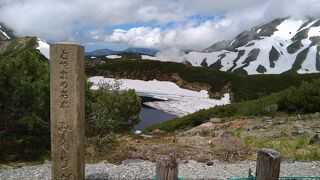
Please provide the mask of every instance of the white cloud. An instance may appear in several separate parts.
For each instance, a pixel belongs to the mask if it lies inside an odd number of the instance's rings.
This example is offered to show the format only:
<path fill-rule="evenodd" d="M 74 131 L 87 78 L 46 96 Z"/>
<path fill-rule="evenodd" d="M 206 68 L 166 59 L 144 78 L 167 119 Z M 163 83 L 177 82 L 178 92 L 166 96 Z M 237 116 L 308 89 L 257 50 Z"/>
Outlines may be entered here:
<path fill-rule="evenodd" d="M 214 42 L 219 40 L 228 39 L 238 31 L 238 26 L 231 27 L 237 22 L 234 22 L 230 19 L 214 19 L 212 20 L 208 20 L 202 23 L 198 24 L 190 22 L 186 24 L 182 24 L 172 28 L 167 29 L 166 27 L 165 29 L 146 27 L 138 27 L 132 28 L 128 30 L 117 29 L 113 31 L 111 35 L 107 35 L 106 42 L 119 43 L 126 44 L 130 46 L 141 47 L 149 47 L 161 49 L 173 48 L 174 47 L 182 49 L 186 49 L 191 48 L 195 49 L 200 50 L 210 45 Z"/>
<path fill-rule="evenodd" d="M 0 0 L 0 21 L 12 28 L 19 35 L 30 35 L 37 36 L 52 41 L 71 40 L 87 44 L 97 43 L 101 44 L 107 42 L 137 46 L 167 48 L 167 47 L 176 46 L 180 48 L 191 48 L 200 49 L 212 44 L 216 41 L 224 39 L 228 39 L 240 32 L 260 23 L 266 22 L 276 17 L 293 16 L 319 16 L 320 0 L 209 0 L 123 0 L 15 0 Z M 117 29 L 110 33 L 106 31 L 106 27 L 138 22 L 145 25 L 124 30 Z M 190 17 L 199 15 L 218 16 L 224 15 L 224 19 L 209 19 L 199 24 L 199 22 L 190 21 Z M 162 26 L 169 22 L 173 22 L 176 26 L 169 28 Z M 147 23 L 152 23 L 157 25 L 157 27 L 147 27 Z"/>
<path fill-rule="evenodd" d="M 154 47 L 161 43 L 161 38 L 160 29 L 158 28 L 143 27 L 140 27 L 136 28 L 132 28 L 129 30 L 115 29 L 112 34 L 105 39 L 110 42 L 123 43 L 127 44 L 131 46 L 146 47 Z"/>

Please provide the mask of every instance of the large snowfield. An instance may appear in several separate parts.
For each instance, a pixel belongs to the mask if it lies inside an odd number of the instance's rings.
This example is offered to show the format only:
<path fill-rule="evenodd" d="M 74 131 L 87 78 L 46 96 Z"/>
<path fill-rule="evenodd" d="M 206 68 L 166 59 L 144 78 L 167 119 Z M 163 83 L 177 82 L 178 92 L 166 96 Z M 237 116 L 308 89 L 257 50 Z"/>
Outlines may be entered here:
<path fill-rule="evenodd" d="M 219 99 L 210 99 L 207 90 L 202 90 L 198 92 L 185 89 L 181 88 L 172 82 L 152 80 L 153 81 L 147 81 L 127 79 L 119 79 L 120 83 L 120 90 L 134 89 L 138 95 L 151 97 L 160 100 L 158 101 L 150 102 L 146 102 L 145 105 L 160 110 L 162 110 L 168 113 L 176 115 L 180 117 L 185 115 L 190 114 L 202 109 L 207 109 L 219 105 L 224 105 L 230 103 L 229 94 L 225 94 L 223 98 Z M 104 83 L 113 84 L 115 81 L 115 79 L 109 78 L 105 78 L 101 76 L 95 76 L 88 79 L 93 83 L 92 90 L 96 90 L 99 88 L 99 84 Z"/>

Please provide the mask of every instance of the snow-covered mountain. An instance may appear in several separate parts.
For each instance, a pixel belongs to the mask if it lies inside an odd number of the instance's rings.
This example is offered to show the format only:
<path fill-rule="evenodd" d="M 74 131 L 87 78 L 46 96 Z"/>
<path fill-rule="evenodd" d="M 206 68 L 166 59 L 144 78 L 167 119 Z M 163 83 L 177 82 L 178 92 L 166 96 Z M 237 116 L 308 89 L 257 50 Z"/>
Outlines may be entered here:
<path fill-rule="evenodd" d="M 305 19 L 279 18 L 261 26 L 257 26 L 248 31 L 243 32 L 231 40 L 227 40 L 218 42 L 200 52 L 193 51 L 186 54 L 181 57 L 181 61 L 194 66 L 208 66 L 223 71 L 236 72 L 246 74 L 278 74 L 286 72 L 309 73 L 320 72 L 320 19 L 315 19 L 311 18 Z"/>

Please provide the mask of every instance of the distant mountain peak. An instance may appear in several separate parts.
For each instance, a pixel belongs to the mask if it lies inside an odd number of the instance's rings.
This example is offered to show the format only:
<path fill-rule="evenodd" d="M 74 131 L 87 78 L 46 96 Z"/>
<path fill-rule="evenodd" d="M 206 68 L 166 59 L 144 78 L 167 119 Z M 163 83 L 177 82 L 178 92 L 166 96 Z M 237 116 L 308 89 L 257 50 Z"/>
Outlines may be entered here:
<path fill-rule="evenodd" d="M 103 56 L 114 55 L 124 53 L 135 53 L 143 55 L 155 56 L 159 51 L 159 50 L 151 48 L 139 48 L 131 47 L 121 51 L 116 51 L 109 49 L 101 49 L 86 53 L 87 56 Z"/>
<path fill-rule="evenodd" d="M 89 56 L 105 56 L 115 54 L 118 52 L 107 48 L 104 49 L 101 49 L 90 52 L 86 52 L 86 55 Z"/>
<path fill-rule="evenodd" d="M 123 51 L 125 52 L 132 53 L 136 53 L 145 55 L 154 56 L 159 52 L 159 50 L 152 48 L 145 48 L 133 47 L 129 47 L 131 48 L 127 48 L 127 49 Z"/>

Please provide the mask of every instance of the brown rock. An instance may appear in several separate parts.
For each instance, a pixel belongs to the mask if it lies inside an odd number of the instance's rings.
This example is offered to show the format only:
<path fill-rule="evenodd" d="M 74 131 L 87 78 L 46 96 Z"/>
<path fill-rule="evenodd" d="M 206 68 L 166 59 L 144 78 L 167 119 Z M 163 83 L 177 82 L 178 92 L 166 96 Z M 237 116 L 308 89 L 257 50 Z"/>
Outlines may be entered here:
<path fill-rule="evenodd" d="M 234 129 L 238 129 L 242 128 L 249 129 L 253 124 L 251 120 L 235 120 L 237 121 L 232 121 L 229 126 L 229 128 Z"/>

